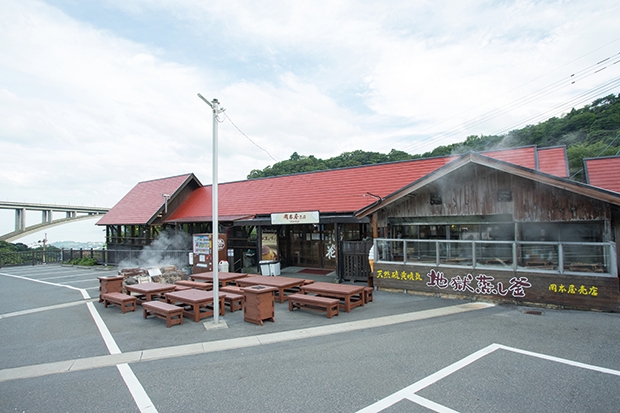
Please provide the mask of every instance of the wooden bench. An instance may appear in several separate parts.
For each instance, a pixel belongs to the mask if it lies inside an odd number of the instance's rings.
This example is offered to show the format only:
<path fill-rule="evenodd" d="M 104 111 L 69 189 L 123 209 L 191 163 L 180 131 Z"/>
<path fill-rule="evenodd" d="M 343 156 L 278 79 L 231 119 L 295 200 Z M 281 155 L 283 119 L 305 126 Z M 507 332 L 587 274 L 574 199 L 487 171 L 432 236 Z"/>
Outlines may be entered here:
<path fill-rule="evenodd" d="M 149 315 L 153 315 L 159 318 L 166 320 L 166 325 L 168 328 L 176 324 L 183 324 L 183 308 L 178 306 L 160 301 L 151 301 L 142 303 L 143 311 L 143 317 L 146 319 Z"/>
<path fill-rule="evenodd" d="M 109 304 L 114 304 L 120 306 L 123 314 L 127 311 L 135 311 L 137 301 L 136 297 L 118 292 L 109 292 L 111 293 L 106 293 L 101 296 L 105 308 L 107 308 Z"/>
<path fill-rule="evenodd" d="M 175 285 L 181 286 L 198 289 L 200 290 L 209 291 L 213 289 L 213 284 L 211 283 L 193 281 L 185 280 L 180 280 L 175 282 Z"/>
<path fill-rule="evenodd" d="M 225 304 L 227 304 L 231 313 L 237 310 L 243 310 L 244 303 L 245 299 L 243 294 L 238 294 L 225 291 L 225 299 L 224 297 Z"/>
<path fill-rule="evenodd" d="M 241 287 L 228 285 L 220 288 L 219 287 L 219 291 L 226 293 L 240 294 L 243 295 L 243 292 Z"/>
<path fill-rule="evenodd" d="M 289 311 L 293 311 L 296 307 L 300 309 L 303 307 L 326 310 L 327 318 L 332 318 L 333 315 L 339 315 L 339 306 L 340 300 L 337 299 L 312 295 L 300 294 L 292 294 L 288 296 L 289 307 Z"/>
<path fill-rule="evenodd" d="M 373 294 L 374 288 L 372 287 L 365 287 L 364 290 L 364 303 L 372 302 L 373 300 Z"/>

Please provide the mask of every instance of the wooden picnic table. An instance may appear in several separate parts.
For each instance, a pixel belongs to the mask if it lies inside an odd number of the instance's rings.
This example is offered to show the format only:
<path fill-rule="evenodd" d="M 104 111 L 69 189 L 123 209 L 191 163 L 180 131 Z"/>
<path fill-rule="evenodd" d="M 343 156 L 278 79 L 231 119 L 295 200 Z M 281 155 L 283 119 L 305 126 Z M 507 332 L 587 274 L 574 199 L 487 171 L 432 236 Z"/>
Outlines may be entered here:
<path fill-rule="evenodd" d="M 148 302 L 153 300 L 153 298 L 162 297 L 166 292 L 170 292 L 175 291 L 176 287 L 174 284 L 165 284 L 153 282 L 147 282 L 147 283 L 128 285 L 126 285 L 126 289 L 127 293 L 131 295 L 132 292 L 138 294 L 136 297 L 139 304 L 143 302 Z"/>
<path fill-rule="evenodd" d="M 350 312 L 352 308 L 359 306 L 364 306 L 364 286 L 357 286 L 349 284 L 339 284 L 323 282 L 315 282 L 315 283 L 307 285 L 301 287 L 301 292 L 305 294 L 311 293 L 322 296 L 341 299 L 340 307 L 344 309 L 346 312 Z"/>
<path fill-rule="evenodd" d="M 298 278 L 278 276 L 254 276 L 252 277 L 248 277 L 235 280 L 238 286 L 242 287 L 246 287 L 258 285 L 262 285 L 270 287 L 274 287 L 278 289 L 278 299 L 279 303 L 283 303 L 287 298 L 284 291 L 294 288 L 303 286 L 306 280 Z"/>
<path fill-rule="evenodd" d="M 242 273 L 218 272 L 218 280 L 219 286 L 223 286 L 230 282 L 235 281 L 238 279 L 248 277 L 248 274 Z M 207 281 L 208 282 L 213 283 L 213 272 L 204 272 L 202 273 L 191 274 L 190 277 L 192 281 L 199 280 Z"/>
<path fill-rule="evenodd" d="M 214 294 L 213 291 L 206 291 L 194 289 L 189 289 L 187 290 L 170 292 L 165 294 L 167 302 L 171 304 L 181 304 L 183 307 L 183 315 L 194 320 L 195 322 L 199 322 L 202 319 L 213 315 Z M 224 309 L 226 293 L 218 294 L 220 315 L 224 317 L 225 311 L 225 307 Z M 201 311 L 202 308 L 206 311 Z"/>

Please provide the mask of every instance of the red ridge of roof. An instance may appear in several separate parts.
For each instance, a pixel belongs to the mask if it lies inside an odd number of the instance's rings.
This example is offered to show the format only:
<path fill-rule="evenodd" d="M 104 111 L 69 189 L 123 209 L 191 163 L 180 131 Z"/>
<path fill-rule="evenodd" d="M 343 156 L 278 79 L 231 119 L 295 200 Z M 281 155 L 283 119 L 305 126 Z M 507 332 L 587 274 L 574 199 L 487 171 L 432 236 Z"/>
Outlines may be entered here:
<path fill-rule="evenodd" d="M 186 174 L 172 177 L 140 182 L 98 221 L 96 225 L 138 225 L 147 224 L 160 210 L 166 201 L 161 194 L 167 194 L 172 195 L 183 185 L 192 174 Z"/>
<path fill-rule="evenodd" d="M 563 178 L 568 178 L 568 168 L 566 152 L 566 148 L 563 146 L 559 147 L 552 147 L 539 149 L 537 150 L 538 156 L 538 170 L 545 173 Z"/>
<path fill-rule="evenodd" d="M 601 158 L 584 159 L 588 183 L 593 186 L 620 193 L 620 157 L 605 157 Z"/>

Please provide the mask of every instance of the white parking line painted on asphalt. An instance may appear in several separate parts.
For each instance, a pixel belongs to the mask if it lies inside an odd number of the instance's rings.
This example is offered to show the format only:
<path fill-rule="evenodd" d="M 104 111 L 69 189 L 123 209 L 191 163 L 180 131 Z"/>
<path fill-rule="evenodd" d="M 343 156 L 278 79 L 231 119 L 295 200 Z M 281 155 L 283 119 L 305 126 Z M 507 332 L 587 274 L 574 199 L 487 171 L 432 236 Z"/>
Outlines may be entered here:
<path fill-rule="evenodd" d="M 414 394 L 407 397 L 407 399 L 411 401 L 438 413 L 460 413 L 456 411 L 445 406 L 439 404 L 427 399 L 417 395 L 418 394 Z"/>
<path fill-rule="evenodd" d="M 0 276 L 4 276 L 19 279 L 40 283 L 48 285 L 55 286 L 72 289 L 80 292 L 85 299 L 89 299 L 90 295 L 83 289 L 82 289 L 68 285 L 65 285 L 44 281 L 27 277 L 9 274 L 4 273 L 0 273 Z"/>
<path fill-rule="evenodd" d="M 141 413 L 158 413 L 150 398 L 137 378 L 128 364 L 119 364 L 117 367 Z"/>
<path fill-rule="evenodd" d="M 67 283 L 85 283 L 83 282 L 97 283 L 97 289 L 99 285 L 99 284 L 97 280 L 87 279 L 80 279 L 82 280 L 78 280 L 66 281 L 67 284 L 65 284 L 65 281 L 62 281 L 64 282 L 59 284 L 59 285 L 70 285 Z"/>
<path fill-rule="evenodd" d="M 81 305 L 85 303 L 85 301 L 75 301 L 67 303 L 60 304 L 47 306 L 24 310 L 4 314 L 0 314 L 0 319 L 31 314 L 36 313 L 63 308 L 74 306 Z M 89 300 L 97 300 L 95 298 Z"/>
<path fill-rule="evenodd" d="M 615 370 L 586 364 L 579 362 L 542 354 L 529 351 L 501 345 L 498 345 L 501 349 L 547 360 L 569 365 L 572 366 L 604 373 L 613 375 L 620 376 L 620 371 Z"/>
<path fill-rule="evenodd" d="M 141 413 L 157 413 L 157 410 L 139 381 L 128 364 L 124 363 L 116 365 L 133 398 Z M 109 330 L 91 300 L 86 305 L 99 331 L 110 354 L 114 355 L 121 354 L 120 350 Z M 0 275 L 61 287 L 79 291 L 85 299 L 90 299 L 88 292 L 83 289 L 67 285 L 60 284 L 18 276 L 8 274 L 0 273 Z M 75 365 L 75 363 L 71 363 L 69 369 Z"/>
<path fill-rule="evenodd" d="M 105 323 L 92 302 L 88 302 L 87 305 L 89 311 L 107 347 L 110 354 L 120 354 L 121 352 Z"/>
<path fill-rule="evenodd" d="M 64 368 L 66 364 L 53 364 L 56 370 L 45 368 L 45 365 L 40 365 L 41 369 L 32 369 L 32 366 L 26 366 L 0 370 L 0 382 L 4 381 L 35 377 L 44 375 L 61 373 L 113 366 L 120 364 L 120 356 L 125 356 L 124 362 L 140 362 L 216 352 L 297 340 L 320 337 L 325 335 L 342 333 L 374 328 L 444 316 L 487 308 L 494 305 L 487 303 L 467 303 L 452 306 L 376 318 L 323 326 L 252 336 L 160 348 L 149 349 L 127 353 L 76 359 L 69 361 L 70 368 Z"/>
<path fill-rule="evenodd" d="M 76 278 L 81 276 L 83 275 L 74 274 L 72 275 L 66 275 L 50 277 L 40 278 L 37 280 L 44 281 L 56 279 L 69 278 Z"/>
<path fill-rule="evenodd" d="M 378 413 L 402 400 L 406 399 L 419 404 L 433 411 L 440 413 L 458 413 L 451 409 L 419 396 L 416 393 L 487 355 L 499 349 L 509 351 L 560 363 L 576 367 L 614 375 L 620 376 L 620 371 L 587 364 L 519 349 L 494 343 L 440 370 L 433 374 L 358 411 L 357 413 Z"/>

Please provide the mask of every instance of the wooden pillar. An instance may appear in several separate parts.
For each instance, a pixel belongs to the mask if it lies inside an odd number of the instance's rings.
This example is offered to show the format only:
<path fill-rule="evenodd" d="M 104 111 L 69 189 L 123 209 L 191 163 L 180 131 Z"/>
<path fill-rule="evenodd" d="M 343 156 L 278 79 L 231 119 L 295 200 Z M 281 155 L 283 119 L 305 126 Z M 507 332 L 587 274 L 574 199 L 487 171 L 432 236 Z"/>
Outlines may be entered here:
<path fill-rule="evenodd" d="M 371 215 L 371 226 L 372 228 L 373 238 L 378 238 L 379 236 L 377 224 L 377 214 L 376 212 Z"/>

